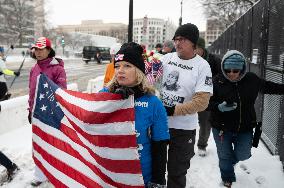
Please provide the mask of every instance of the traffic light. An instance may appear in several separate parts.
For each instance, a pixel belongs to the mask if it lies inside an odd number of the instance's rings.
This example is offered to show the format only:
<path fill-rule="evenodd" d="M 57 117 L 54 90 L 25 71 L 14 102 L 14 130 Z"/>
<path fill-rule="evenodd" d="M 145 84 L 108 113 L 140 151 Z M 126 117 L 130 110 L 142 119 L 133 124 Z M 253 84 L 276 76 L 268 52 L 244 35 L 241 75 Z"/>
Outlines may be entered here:
<path fill-rule="evenodd" d="M 64 36 L 62 35 L 61 42 L 61 44 L 64 48 L 65 45 Z"/>

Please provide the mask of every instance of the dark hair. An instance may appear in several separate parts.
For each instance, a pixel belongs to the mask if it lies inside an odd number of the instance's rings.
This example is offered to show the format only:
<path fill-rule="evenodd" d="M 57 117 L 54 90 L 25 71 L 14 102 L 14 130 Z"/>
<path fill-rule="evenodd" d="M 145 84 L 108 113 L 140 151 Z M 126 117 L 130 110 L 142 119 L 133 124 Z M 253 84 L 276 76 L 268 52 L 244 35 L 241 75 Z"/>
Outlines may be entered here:
<path fill-rule="evenodd" d="M 52 48 L 48 47 L 45 48 L 50 50 L 50 54 L 49 52 L 48 57 L 49 58 L 55 57 L 56 53 L 55 52 Z M 32 53 L 31 57 L 34 59 L 36 59 L 36 57 L 33 50 Z"/>
<path fill-rule="evenodd" d="M 157 43 L 155 47 L 156 48 L 162 48 L 162 44 L 161 43 Z"/>

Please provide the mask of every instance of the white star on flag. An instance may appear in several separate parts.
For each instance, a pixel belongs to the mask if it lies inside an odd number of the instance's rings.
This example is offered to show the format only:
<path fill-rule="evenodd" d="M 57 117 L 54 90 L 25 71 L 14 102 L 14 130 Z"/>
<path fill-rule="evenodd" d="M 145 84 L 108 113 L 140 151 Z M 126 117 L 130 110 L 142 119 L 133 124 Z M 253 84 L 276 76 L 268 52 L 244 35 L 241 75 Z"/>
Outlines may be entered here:
<path fill-rule="evenodd" d="M 46 82 L 47 83 L 43 84 L 45 89 L 46 88 L 48 87 L 48 83 Z"/>
<path fill-rule="evenodd" d="M 41 93 L 39 97 L 40 101 L 42 99 L 44 99 L 44 94 Z"/>
<path fill-rule="evenodd" d="M 43 105 L 40 109 L 43 111 L 45 111 L 47 107 L 48 106 Z"/>

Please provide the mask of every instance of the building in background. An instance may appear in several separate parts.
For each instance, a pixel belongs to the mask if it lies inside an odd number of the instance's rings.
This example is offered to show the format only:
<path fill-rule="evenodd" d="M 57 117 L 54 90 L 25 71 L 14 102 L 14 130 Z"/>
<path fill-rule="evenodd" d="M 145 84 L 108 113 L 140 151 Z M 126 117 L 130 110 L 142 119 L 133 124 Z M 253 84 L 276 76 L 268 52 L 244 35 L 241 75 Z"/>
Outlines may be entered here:
<path fill-rule="evenodd" d="M 60 32 L 65 33 L 83 33 L 97 35 L 113 37 L 119 39 L 119 43 L 120 41 L 122 43 L 127 41 L 127 33 L 128 29 L 126 24 L 118 23 L 105 23 L 101 20 L 85 20 L 81 21 L 81 24 L 73 25 L 59 25 L 56 30 L 59 34 Z"/>
<path fill-rule="evenodd" d="M 199 33 L 199 37 L 203 38 L 204 40 L 205 38 L 205 33 L 207 32 L 203 31 L 200 31 Z"/>
<path fill-rule="evenodd" d="M 210 46 L 223 32 L 225 30 L 224 26 L 217 21 L 219 20 L 213 19 L 208 19 L 207 21 L 205 35 L 206 46 Z"/>
<path fill-rule="evenodd" d="M 147 49 L 154 49 L 155 45 L 158 43 L 162 43 L 166 40 L 170 40 L 173 38 L 175 31 L 177 27 L 169 20 L 165 20 L 157 18 L 148 18 L 146 15 L 144 18 L 136 19 L 133 20 L 133 41 L 137 43 L 145 45 Z"/>

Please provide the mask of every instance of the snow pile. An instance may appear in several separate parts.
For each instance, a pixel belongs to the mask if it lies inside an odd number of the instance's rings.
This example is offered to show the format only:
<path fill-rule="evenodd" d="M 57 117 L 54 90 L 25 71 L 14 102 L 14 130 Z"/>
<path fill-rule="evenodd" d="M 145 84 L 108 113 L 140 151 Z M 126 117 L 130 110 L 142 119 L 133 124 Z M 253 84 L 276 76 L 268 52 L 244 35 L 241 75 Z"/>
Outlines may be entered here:
<path fill-rule="evenodd" d="M 253 149 L 253 157 L 245 162 L 240 162 L 236 167 L 237 182 L 233 184 L 232 188 L 279 188 L 284 187 L 284 174 L 282 170 L 282 166 L 278 156 L 272 156 L 261 143 L 258 149 Z M 0 136 L 0 150 L 4 152 L 8 156 L 22 169 L 17 174 L 12 182 L 3 185 L 3 188 L 17 188 L 30 187 L 29 183 L 33 178 L 33 172 L 34 164 L 32 158 L 32 149 L 31 138 L 32 134 L 31 125 L 28 124 L 16 130 L 14 130 Z M 194 156 L 191 162 L 191 167 L 188 172 L 187 181 L 187 188 L 219 188 L 221 183 L 218 165 L 218 160 L 214 141 L 212 137 L 210 137 L 208 149 L 208 156 L 204 157 Z M 39 187 L 53 187 L 48 183 Z M 4 168 L 0 166 L 0 171 L 4 171 Z"/>

